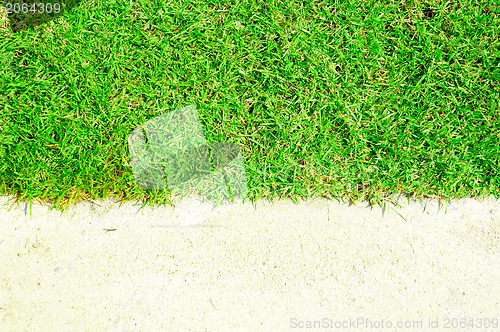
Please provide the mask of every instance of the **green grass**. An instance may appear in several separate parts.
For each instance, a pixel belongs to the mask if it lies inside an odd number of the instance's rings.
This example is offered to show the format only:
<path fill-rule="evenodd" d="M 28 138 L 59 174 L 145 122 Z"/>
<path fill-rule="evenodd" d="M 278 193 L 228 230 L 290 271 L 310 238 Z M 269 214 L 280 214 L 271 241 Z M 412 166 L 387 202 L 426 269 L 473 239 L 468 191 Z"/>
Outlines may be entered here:
<path fill-rule="evenodd" d="M 132 1 L 83 1 L 69 12 L 31 30 L 13 33 L 5 23 L 0 32 L 0 195 L 14 195 L 19 201 L 38 200 L 60 208 L 77 201 L 114 196 L 125 200 L 141 199 L 156 203 L 168 202 L 169 193 L 135 187 L 128 154 L 127 136 L 130 131 L 155 116 L 187 105 L 196 104 L 207 140 L 231 142 L 239 146 L 244 154 L 250 197 L 306 197 L 323 196 L 379 202 L 400 191 L 416 197 L 500 196 L 500 110 L 500 7 L 497 1 L 361 1 L 231 1 Z"/>

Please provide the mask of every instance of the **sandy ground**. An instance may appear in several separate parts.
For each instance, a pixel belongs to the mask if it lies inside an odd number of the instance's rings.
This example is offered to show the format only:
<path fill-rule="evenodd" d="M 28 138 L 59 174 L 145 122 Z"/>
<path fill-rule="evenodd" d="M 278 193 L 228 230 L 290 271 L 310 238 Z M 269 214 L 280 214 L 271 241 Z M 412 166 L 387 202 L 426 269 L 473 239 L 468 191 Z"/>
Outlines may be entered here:
<path fill-rule="evenodd" d="M 0 197 L 0 330 L 72 331 L 185 329 L 204 330 L 242 329 L 247 330 L 283 330 L 309 327 L 356 330 L 431 330 L 448 330 L 465 317 L 469 328 L 489 324 L 491 331 L 496 318 L 500 320 L 500 201 L 465 199 L 444 206 L 435 201 L 402 203 L 400 209 L 393 206 L 367 208 L 365 203 L 354 206 L 324 199 L 309 200 L 296 204 L 290 201 L 245 203 L 222 206 L 216 209 L 193 199 L 176 202 L 177 207 L 142 208 L 132 201 L 121 206 L 111 200 L 80 204 L 63 213 L 34 204 L 31 218 L 24 205 L 11 207 L 6 197 Z"/>

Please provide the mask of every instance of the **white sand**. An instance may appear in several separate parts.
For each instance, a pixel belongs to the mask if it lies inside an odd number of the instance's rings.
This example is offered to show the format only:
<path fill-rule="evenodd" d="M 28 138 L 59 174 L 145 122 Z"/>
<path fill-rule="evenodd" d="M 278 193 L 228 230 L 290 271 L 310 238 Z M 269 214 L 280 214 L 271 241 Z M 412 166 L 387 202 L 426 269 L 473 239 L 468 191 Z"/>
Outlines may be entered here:
<path fill-rule="evenodd" d="M 422 321 L 423 327 L 405 330 L 428 330 L 428 321 L 439 319 L 439 330 L 443 329 L 446 318 L 500 319 L 500 202 L 491 199 L 481 202 L 467 198 L 438 209 L 437 201 L 429 201 L 424 213 L 424 204 L 419 202 L 403 203 L 401 208 L 390 207 L 384 214 L 380 207 L 366 208 L 366 203 L 349 207 L 343 203 L 318 199 L 295 204 L 290 201 L 248 203 L 225 206 L 212 211 L 209 206 L 190 201 L 179 202 L 184 208 L 143 208 L 127 202 L 122 207 L 110 200 L 76 205 L 64 214 L 35 204 L 31 216 L 25 214 L 24 205 L 8 210 L 7 197 L 0 197 L 0 330 L 128 330 L 187 329 L 218 330 L 232 328 L 259 330 L 284 330 L 321 319 L 323 324 L 350 324 L 351 330 L 367 330 L 373 324 L 373 330 L 380 330 L 390 322 L 394 331 L 398 321 Z"/>

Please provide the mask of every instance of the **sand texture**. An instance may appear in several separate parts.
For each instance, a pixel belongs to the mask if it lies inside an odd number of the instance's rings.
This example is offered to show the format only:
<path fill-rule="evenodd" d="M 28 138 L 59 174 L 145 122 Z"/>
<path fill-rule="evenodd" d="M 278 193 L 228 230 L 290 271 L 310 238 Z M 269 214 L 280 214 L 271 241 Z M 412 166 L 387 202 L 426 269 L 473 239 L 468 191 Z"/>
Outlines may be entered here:
<path fill-rule="evenodd" d="M 429 321 L 439 319 L 439 330 L 444 330 L 445 319 L 500 319 L 500 202 L 492 198 L 483 201 L 464 199 L 443 205 L 434 200 L 401 202 L 401 207 L 392 206 L 367 208 L 365 202 L 355 205 L 323 199 L 311 199 L 298 204 L 287 201 L 230 204 L 216 208 L 193 199 L 176 202 L 177 207 L 142 207 L 131 201 L 122 206 L 110 199 L 93 203 L 81 203 L 62 213 L 34 203 L 31 217 L 23 204 L 11 206 L 6 197 L 0 197 L 0 331 L 145 330 L 218 330 L 235 329 L 273 331 L 305 326 L 313 321 L 321 321 L 324 328 L 362 318 L 378 323 L 391 321 L 392 328 L 372 328 L 368 325 L 350 326 L 349 330 L 399 330 L 396 322 L 423 322 L 423 327 L 403 329 L 424 331 Z"/>

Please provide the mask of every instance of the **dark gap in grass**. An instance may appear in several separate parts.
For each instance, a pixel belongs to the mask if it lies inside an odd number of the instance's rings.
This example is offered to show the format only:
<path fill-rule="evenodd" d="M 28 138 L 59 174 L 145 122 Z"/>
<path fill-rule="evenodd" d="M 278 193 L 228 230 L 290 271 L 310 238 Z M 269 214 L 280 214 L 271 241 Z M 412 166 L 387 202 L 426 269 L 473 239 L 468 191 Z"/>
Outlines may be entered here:
<path fill-rule="evenodd" d="M 432 19 L 436 14 L 434 10 L 430 7 L 428 6 L 422 11 L 425 18 L 426 19 Z"/>
<path fill-rule="evenodd" d="M 149 149 L 151 148 L 149 144 L 149 141 L 147 133 L 142 125 L 140 126 L 141 130 L 141 131 L 144 137 L 146 145 L 148 148 Z"/>

